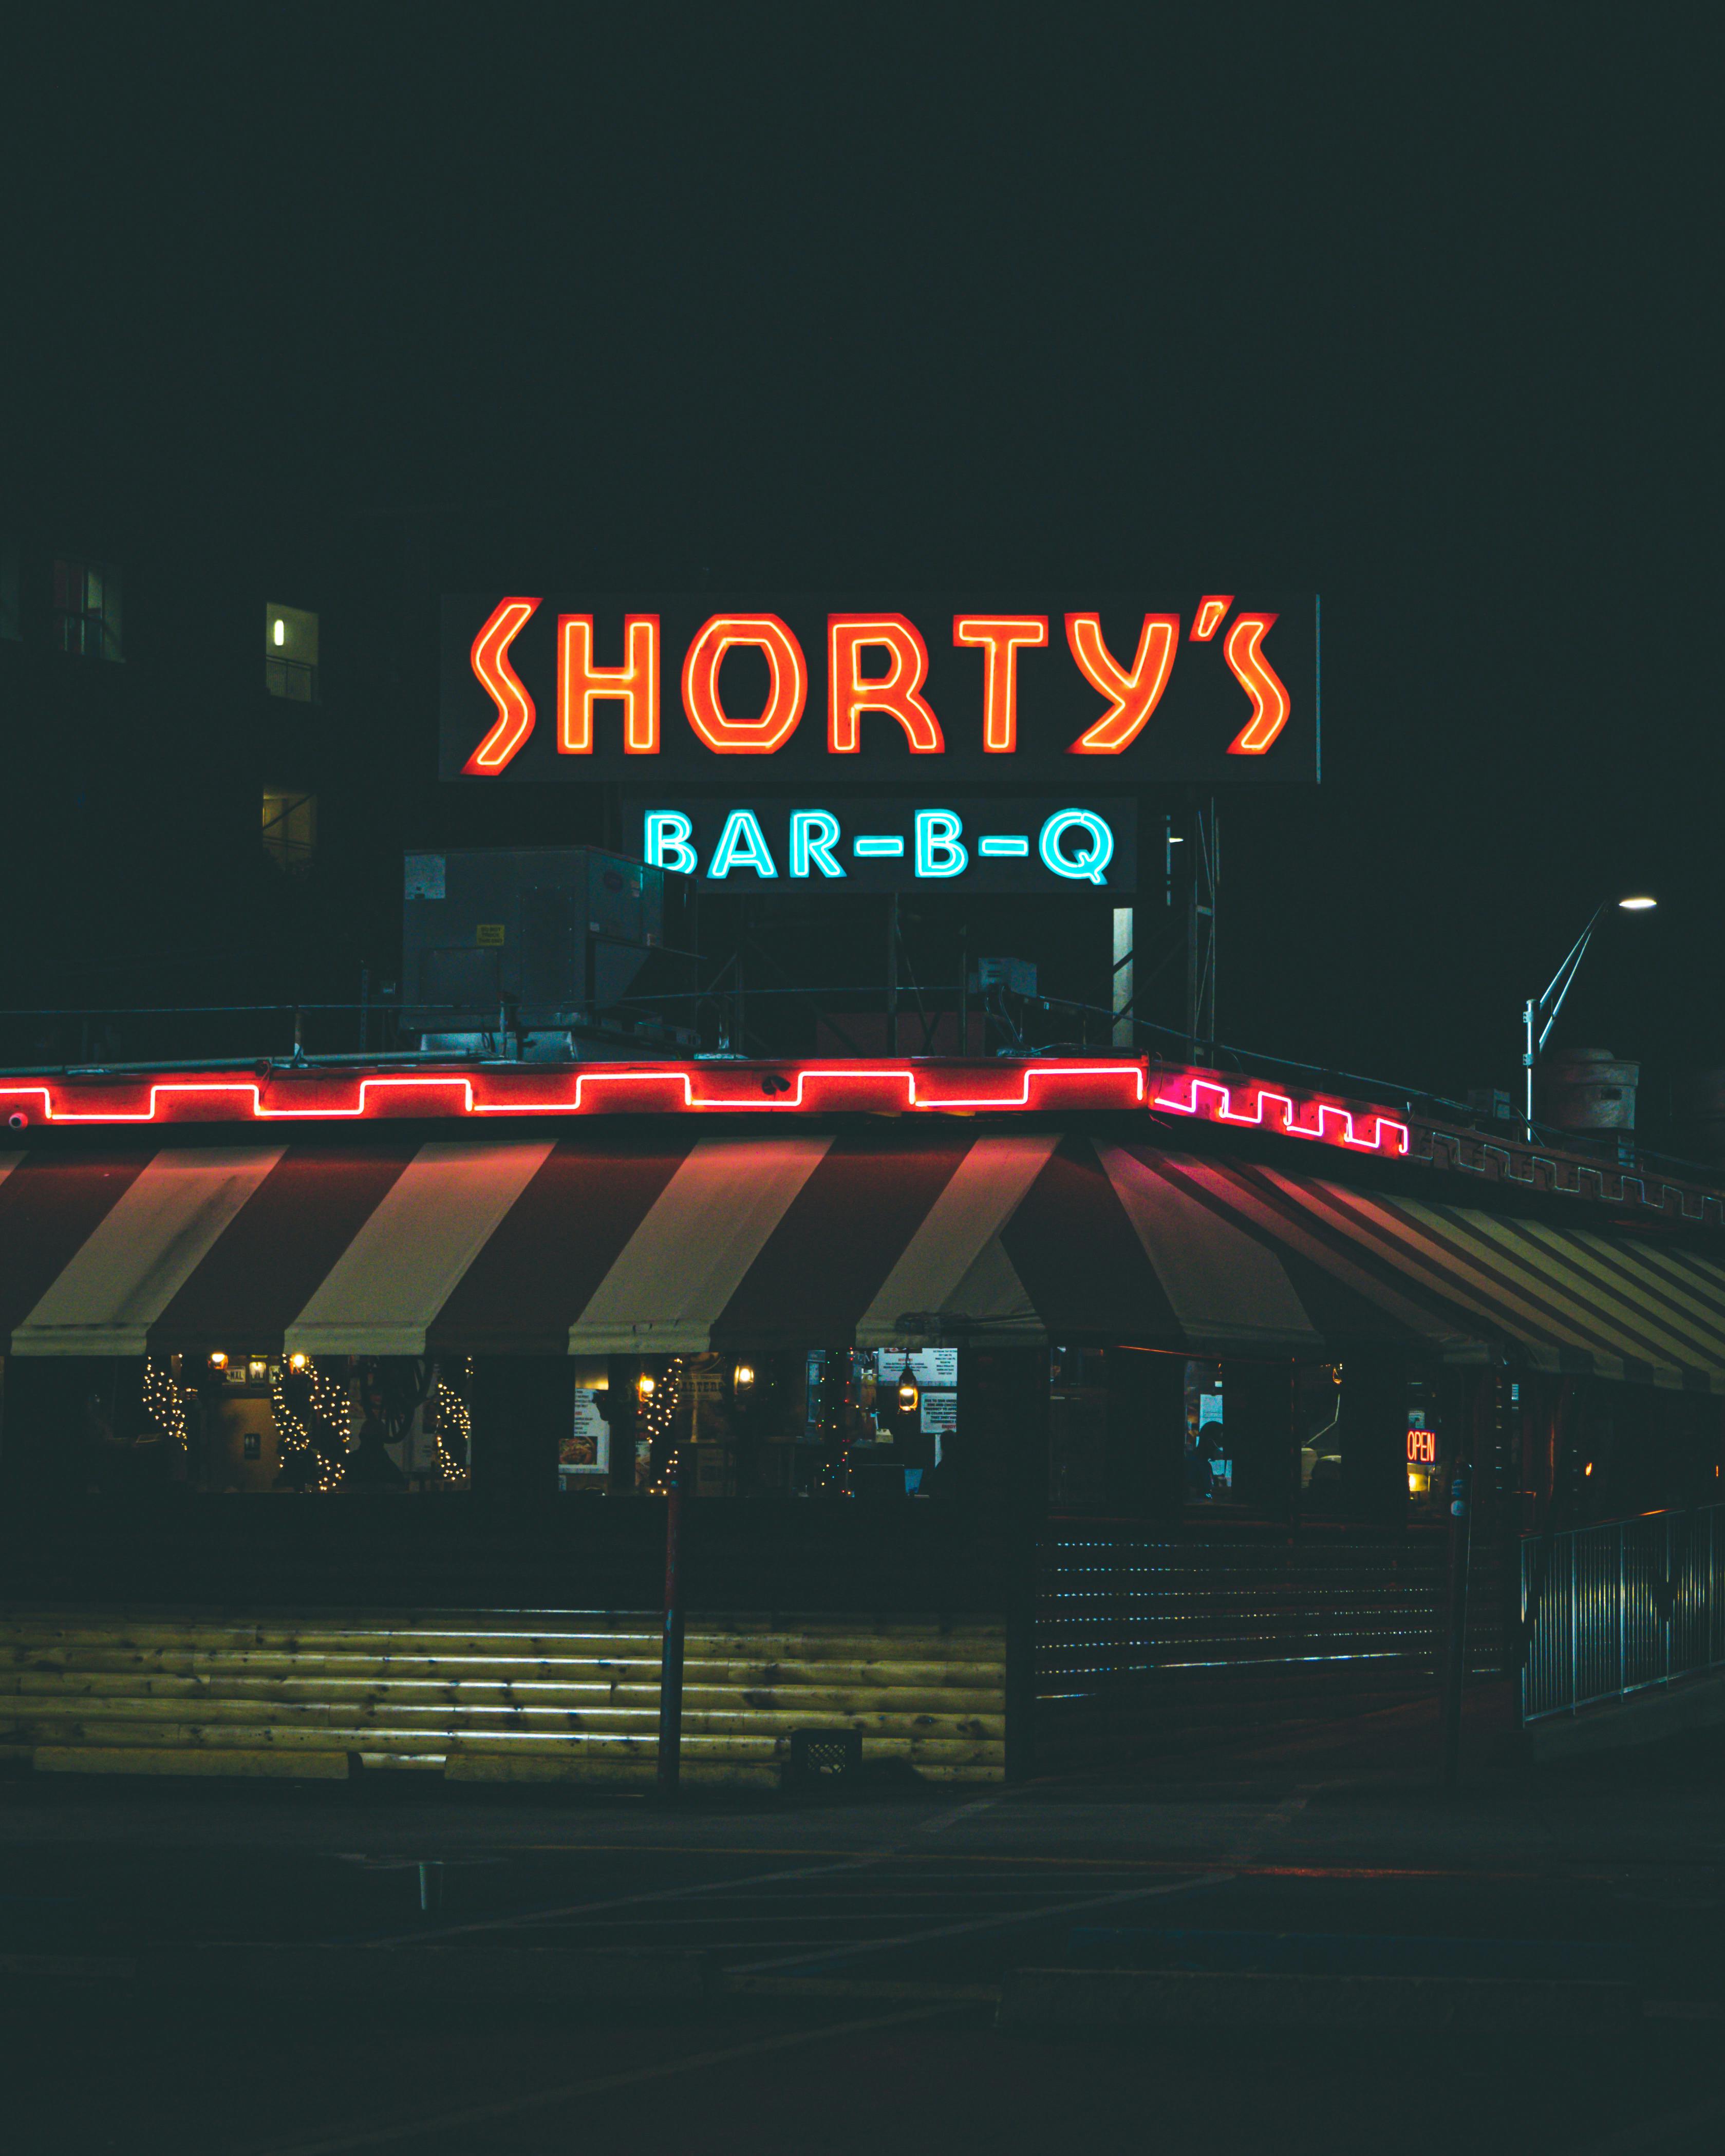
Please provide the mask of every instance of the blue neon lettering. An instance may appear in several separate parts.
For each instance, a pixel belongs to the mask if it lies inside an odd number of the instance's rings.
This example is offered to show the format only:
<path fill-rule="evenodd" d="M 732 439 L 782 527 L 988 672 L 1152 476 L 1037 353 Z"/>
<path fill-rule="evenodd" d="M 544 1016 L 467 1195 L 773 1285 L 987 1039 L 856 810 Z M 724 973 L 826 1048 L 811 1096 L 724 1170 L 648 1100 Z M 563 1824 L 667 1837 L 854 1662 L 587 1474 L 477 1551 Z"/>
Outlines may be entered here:
<path fill-rule="evenodd" d="M 919 878 L 948 878 L 962 874 L 968 864 L 968 850 L 959 840 L 963 824 L 959 815 L 945 809 L 917 810 L 915 819 L 915 872 Z"/>
<path fill-rule="evenodd" d="M 978 852 L 983 858 L 1028 858 L 1030 844 L 1027 836 L 1006 834 L 993 834 L 978 839 Z"/>
<path fill-rule="evenodd" d="M 880 836 L 859 836 L 853 840 L 853 855 L 857 858 L 901 858 L 905 851 L 905 842 L 902 837 Z"/>
<path fill-rule="evenodd" d="M 1045 865 L 1056 875 L 1070 880 L 1086 880 L 1100 886 L 1115 847 L 1111 829 L 1103 819 L 1081 809 L 1066 809 L 1052 815 L 1045 822 L 1039 837 L 1039 851 Z M 1060 842 L 1067 832 L 1074 829 L 1086 833 L 1094 843 L 1089 853 L 1070 857 L 1062 851 Z"/>
<path fill-rule="evenodd" d="M 678 812 L 647 812 L 644 816 L 643 856 L 646 865 L 692 875 L 698 869 L 698 857 L 691 843 L 692 826 L 690 819 Z"/>
<path fill-rule="evenodd" d="M 707 870 L 709 880 L 725 880 L 733 866 L 752 868 L 762 879 L 776 878 L 778 872 L 764 836 L 752 813 L 739 808 L 727 817 Z"/>
<path fill-rule="evenodd" d="M 792 878 L 808 878 L 812 866 L 827 878 L 843 878 L 846 873 L 834 858 L 831 850 L 839 839 L 840 828 L 836 818 L 824 811 L 793 811 L 790 818 L 789 874 Z"/>

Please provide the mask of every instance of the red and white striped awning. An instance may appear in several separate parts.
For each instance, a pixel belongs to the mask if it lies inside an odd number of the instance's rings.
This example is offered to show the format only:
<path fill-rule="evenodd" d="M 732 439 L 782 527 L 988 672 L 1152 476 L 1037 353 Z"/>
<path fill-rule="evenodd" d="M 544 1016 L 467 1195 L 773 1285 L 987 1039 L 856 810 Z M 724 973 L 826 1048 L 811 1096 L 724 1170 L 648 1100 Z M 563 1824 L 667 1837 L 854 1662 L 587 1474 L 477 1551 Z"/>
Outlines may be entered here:
<path fill-rule="evenodd" d="M 1385 1194 L 1276 1168 L 1044 1127 L 994 1128 L 903 1120 L 865 1127 L 641 1126 L 424 1140 L 410 1129 L 102 1153 L 45 1148 L 0 1155 L 0 1352 L 19 1355 L 134 1355 L 175 1348 L 384 1354 L 670 1353 L 733 1345 L 892 1344 L 916 1337 L 1116 1340 L 1204 1355 L 1266 1353 L 1318 1359 L 1353 1345 L 1397 1341 L 1451 1360 L 1502 1354 L 1538 1366 L 1725 1390 L 1725 1265 L 1684 1247 Z"/>

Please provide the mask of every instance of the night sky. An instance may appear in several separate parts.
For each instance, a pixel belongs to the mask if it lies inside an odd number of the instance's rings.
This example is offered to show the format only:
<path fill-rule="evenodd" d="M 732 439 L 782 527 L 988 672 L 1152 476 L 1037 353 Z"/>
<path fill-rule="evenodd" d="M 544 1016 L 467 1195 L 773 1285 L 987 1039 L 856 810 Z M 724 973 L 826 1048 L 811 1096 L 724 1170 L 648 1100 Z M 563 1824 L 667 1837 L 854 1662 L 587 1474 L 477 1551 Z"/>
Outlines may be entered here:
<path fill-rule="evenodd" d="M 1229 1041 L 1443 1090 L 1516 1081 L 1518 1019 L 1600 896 L 1645 886 L 1663 902 L 1649 921 L 1612 923 L 1558 1037 L 1646 1057 L 1651 1111 L 1687 1066 L 1725 1061 L 1719 996 L 1719 562 L 1718 9 L 1715 8 L 79 8 L 11 25 L 2 481 L 72 499 L 117 492 L 211 531 L 293 516 L 310 529 L 431 504 L 495 562 L 499 589 L 557 557 L 601 591 L 610 585 L 1190 590 L 1319 589 L 1324 603 L 1324 784 L 1228 798 L 1219 1019 Z"/>

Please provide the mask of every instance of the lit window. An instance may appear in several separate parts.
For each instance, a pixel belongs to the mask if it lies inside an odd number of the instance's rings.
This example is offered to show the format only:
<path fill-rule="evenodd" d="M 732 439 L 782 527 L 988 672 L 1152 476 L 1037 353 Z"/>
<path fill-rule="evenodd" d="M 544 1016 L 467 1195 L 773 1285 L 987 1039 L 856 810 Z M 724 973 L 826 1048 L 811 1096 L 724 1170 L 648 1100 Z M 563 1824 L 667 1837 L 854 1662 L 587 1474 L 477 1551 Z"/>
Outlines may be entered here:
<path fill-rule="evenodd" d="M 18 543 L 16 540 L 0 538 L 0 639 L 18 639 L 21 635 L 19 585 L 20 564 Z"/>
<path fill-rule="evenodd" d="M 270 694 L 294 701 L 313 702 L 318 701 L 317 676 L 319 637 L 318 617 L 316 613 L 271 603 L 265 607 L 265 685 Z"/>
<path fill-rule="evenodd" d="M 58 557 L 53 564 L 52 605 L 52 639 L 59 648 L 73 655 L 118 661 L 122 657 L 121 585 L 120 572 L 111 565 Z"/>
<path fill-rule="evenodd" d="M 262 798 L 262 835 L 265 854 L 285 871 L 305 869 L 314 859 L 316 845 L 316 796 L 298 789 L 264 788 Z"/>

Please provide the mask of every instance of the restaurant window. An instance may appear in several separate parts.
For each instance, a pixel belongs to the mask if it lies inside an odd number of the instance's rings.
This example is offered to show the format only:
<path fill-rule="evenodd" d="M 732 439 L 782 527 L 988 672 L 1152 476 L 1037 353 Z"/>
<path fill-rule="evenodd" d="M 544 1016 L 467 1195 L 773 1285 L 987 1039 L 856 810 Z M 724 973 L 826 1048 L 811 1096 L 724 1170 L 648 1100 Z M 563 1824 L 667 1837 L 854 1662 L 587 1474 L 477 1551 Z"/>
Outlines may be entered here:
<path fill-rule="evenodd" d="M 290 873 L 309 867 L 316 855 L 317 839 L 317 802 L 316 795 L 297 789 L 265 788 L 262 798 L 262 836 L 264 852 L 280 868 Z"/>
<path fill-rule="evenodd" d="M 470 1472 L 471 1363 L 405 1358 L 315 1357 L 300 1352 L 235 1348 L 151 1357 L 144 1367 L 141 1404 L 142 1424 L 165 1455 L 167 1478 L 205 1494 L 414 1494 L 466 1488 Z"/>
<path fill-rule="evenodd" d="M 0 639 L 16 640 L 21 637 L 20 549 L 17 540 L 0 536 Z"/>
<path fill-rule="evenodd" d="M 947 1348 L 901 1350 L 739 1348 L 679 1356 L 577 1363 L 572 1424 L 559 1445 L 558 1487 L 569 1496 L 665 1496 L 679 1472 L 686 1491 L 699 1498 L 921 1501 L 952 1493 L 957 1416 L 957 1350 Z"/>
<path fill-rule="evenodd" d="M 1186 1502 L 1204 1506 L 1232 1502 L 1235 1496 L 1235 1463 L 1230 1445 L 1225 1410 L 1224 1373 L 1220 1363 L 1191 1361 L 1186 1364 L 1185 1393 L 1184 1477 Z"/>
<path fill-rule="evenodd" d="M 318 701 L 319 623 L 316 613 L 271 603 L 265 608 L 265 685 L 270 695 L 312 704 Z"/>
<path fill-rule="evenodd" d="M 56 647 L 72 655 L 116 661 L 122 658 L 121 583 L 119 570 L 111 565 L 64 557 L 54 561 L 51 591 L 51 634 Z"/>
<path fill-rule="evenodd" d="M 1108 1381 L 1106 1348 L 1055 1347 L 1050 1353 L 1050 1502 L 1058 1509 L 1082 1512 L 1102 1509 L 1108 1501 Z"/>
<path fill-rule="evenodd" d="M 1301 1369 L 1297 1383 L 1296 1409 L 1301 1443 L 1299 1471 L 1301 1509 L 1316 1513 L 1342 1510 L 1344 1500 L 1342 1427 L 1343 1410 L 1343 1372 L 1340 1364 L 1323 1364 Z"/>

